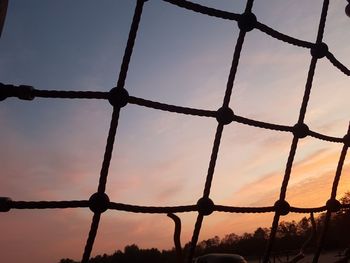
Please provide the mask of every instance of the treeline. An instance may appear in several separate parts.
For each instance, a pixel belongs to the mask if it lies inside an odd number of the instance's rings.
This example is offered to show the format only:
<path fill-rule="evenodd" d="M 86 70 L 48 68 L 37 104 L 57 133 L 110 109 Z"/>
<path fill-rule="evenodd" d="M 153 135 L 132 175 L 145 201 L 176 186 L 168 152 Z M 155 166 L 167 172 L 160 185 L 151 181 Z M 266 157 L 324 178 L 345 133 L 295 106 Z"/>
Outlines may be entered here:
<path fill-rule="evenodd" d="M 270 229 L 259 227 L 252 233 L 246 233 L 239 235 L 232 233 L 227 235 L 222 239 L 217 236 L 200 242 L 197 244 L 196 254 L 200 255 L 208 253 L 236 253 L 241 255 L 248 259 L 259 258 L 263 255 L 270 233 Z M 175 249 L 159 251 L 157 248 L 145 249 L 141 249 L 136 244 L 125 246 L 124 251 L 118 250 L 113 255 L 100 255 L 90 259 L 90 263 L 153 263 L 176 263 L 176 253 Z M 280 222 L 276 236 L 276 241 L 274 242 L 273 253 L 278 254 L 286 253 L 286 251 L 298 251 L 304 242 L 312 236 L 313 229 L 310 219 L 304 217 L 298 222 Z M 338 212 L 333 214 L 330 223 L 323 248 L 326 250 L 343 249 L 349 247 L 350 243 L 350 209 L 343 209 Z M 316 245 L 317 238 L 322 231 L 325 214 L 323 213 L 316 218 L 316 236 L 306 249 L 306 251 L 312 252 Z M 346 193 L 344 197 L 340 200 L 342 204 L 350 204 L 350 193 Z M 70 259 L 63 259 L 58 263 L 78 263 Z M 186 244 L 183 249 L 185 255 L 189 247 L 189 244 Z"/>

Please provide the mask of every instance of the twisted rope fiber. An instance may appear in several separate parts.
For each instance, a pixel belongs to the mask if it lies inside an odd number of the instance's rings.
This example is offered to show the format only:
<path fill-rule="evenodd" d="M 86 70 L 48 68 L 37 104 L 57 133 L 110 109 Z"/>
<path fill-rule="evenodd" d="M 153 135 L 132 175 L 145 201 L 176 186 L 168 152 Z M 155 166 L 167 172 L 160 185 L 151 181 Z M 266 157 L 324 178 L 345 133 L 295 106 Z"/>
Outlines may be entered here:
<path fill-rule="evenodd" d="M 197 109 L 186 107 L 171 105 L 167 104 L 143 99 L 131 96 L 129 96 L 129 103 L 150 108 L 166 111 L 189 115 L 199 116 L 204 117 L 216 117 L 216 111 L 205 110 L 201 109 Z"/>
<path fill-rule="evenodd" d="M 122 89 L 124 88 L 125 82 L 132 53 L 141 17 L 143 9 L 144 0 L 138 0 L 136 5 L 132 22 L 127 43 L 125 50 L 117 84 L 117 88 Z M 98 192 L 101 196 L 105 191 L 106 184 L 110 162 L 112 156 L 113 146 L 117 129 L 120 109 L 114 106 L 113 109 L 113 113 L 108 136 L 106 148 L 104 156 L 103 164 L 101 169 Z M 89 260 L 99 224 L 101 212 L 99 211 L 95 212 L 94 210 L 94 215 L 82 259 L 82 263 L 86 263 Z"/>
<path fill-rule="evenodd" d="M 220 10 L 204 6 L 184 0 L 162 0 L 164 1 L 185 9 L 189 10 L 206 15 L 223 19 L 230 20 L 238 21 L 241 15 L 230 12 Z M 304 40 L 298 39 L 282 33 L 258 21 L 255 26 L 259 30 L 268 35 L 283 42 L 300 47 L 311 49 L 311 48 L 315 47 L 315 44 Z M 328 51 L 327 55 L 326 55 L 330 62 L 336 67 L 340 70 L 346 75 L 350 76 L 350 70 L 346 66 L 336 59 L 332 53 Z"/>
<path fill-rule="evenodd" d="M 324 243 L 326 233 L 328 229 L 331 217 L 331 213 L 336 211 L 339 209 L 333 209 L 335 208 L 331 206 L 332 202 L 333 204 L 339 201 L 336 201 L 336 195 L 341 175 L 342 170 L 346 156 L 348 148 L 348 144 L 344 143 L 339 159 L 335 176 L 333 182 L 330 198 L 328 202 L 327 203 L 331 207 L 328 207 L 326 214 L 324 225 L 315 254 L 314 253 L 313 263 L 317 263 Z M 349 138 L 350 132 L 350 124 L 349 126 L 346 137 Z M 335 204 L 338 205 L 338 203 Z"/>
<path fill-rule="evenodd" d="M 32 94 L 36 97 L 47 98 L 57 98 L 78 99 L 108 99 L 109 94 L 105 92 L 91 91 L 67 91 L 47 90 L 40 90 L 34 89 Z"/>
<path fill-rule="evenodd" d="M 221 137 L 223 129 L 223 125 L 222 124 L 218 124 L 215 137 L 211 156 L 207 174 L 204 191 L 203 194 L 203 200 L 207 200 L 209 197 L 210 189 L 216 161 L 218 153 Z M 204 216 L 201 212 L 199 212 L 196 221 L 194 230 L 192 236 L 189 252 L 188 259 L 188 263 L 191 263 L 194 256 L 195 250 L 198 240 L 200 231 Z"/>
<path fill-rule="evenodd" d="M 88 262 L 97 232 L 101 215 L 106 209 L 138 213 L 153 213 L 157 214 L 180 213 L 197 211 L 198 215 L 193 232 L 189 253 L 187 258 L 190 263 L 193 257 L 204 217 L 214 211 L 232 213 L 264 213 L 271 212 L 275 213 L 269 240 L 263 262 L 268 262 L 276 233 L 280 216 L 283 215 L 280 208 L 277 204 L 267 207 L 244 207 L 226 206 L 211 204 L 209 196 L 224 126 L 232 121 L 243 124 L 266 129 L 293 133 L 294 137 L 291 146 L 281 187 L 279 202 L 284 202 L 299 139 L 308 136 L 335 143 L 344 143 L 338 164 L 332 188 L 331 196 L 326 206 L 310 208 L 301 208 L 289 206 L 287 212 L 302 213 L 313 213 L 326 211 L 325 225 L 313 261 L 317 262 L 323 246 L 324 239 L 331 217 L 331 213 L 340 209 L 350 208 L 350 205 L 341 205 L 336 199 L 336 193 L 349 143 L 349 130 L 345 138 L 338 138 L 318 133 L 307 128 L 303 136 L 298 133 L 298 127 L 303 126 L 307 107 L 311 91 L 313 78 L 318 59 L 324 56 L 337 68 L 350 77 L 350 70 L 344 65 L 327 49 L 321 57 L 313 52 L 321 46 L 326 20 L 329 0 L 325 0 L 323 4 L 316 43 L 312 43 L 291 37 L 275 30 L 257 21 L 255 22 L 253 27 L 281 41 L 311 50 L 312 56 L 297 125 L 293 126 L 278 125 L 250 119 L 232 114 L 228 123 L 224 123 L 220 118 L 220 110 L 228 111 L 230 99 L 246 32 L 252 30 L 240 30 L 235 49 L 222 107 L 217 111 L 197 109 L 166 104 L 129 96 L 126 102 L 132 104 L 165 111 L 190 115 L 216 118 L 218 122 L 202 198 L 194 205 L 166 207 L 146 206 L 140 206 L 111 202 L 107 200 L 104 211 L 92 209 L 95 200 L 91 198 L 95 195 L 99 198 L 104 197 L 110 163 L 117 129 L 120 110 L 123 105 L 114 105 L 112 92 L 88 91 L 73 91 L 39 90 L 29 86 L 21 86 L 5 85 L 0 83 L 0 100 L 10 97 L 16 97 L 26 100 L 31 100 L 35 97 L 48 98 L 93 99 L 108 99 L 114 107 L 102 165 L 97 192 L 88 200 L 62 201 L 13 201 L 7 198 L 0 198 L 0 211 L 6 212 L 12 209 L 44 209 L 89 207 L 94 213 L 82 259 L 83 263 Z M 140 20 L 145 0 L 137 0 L 135 11 L 117 83 L 117 89 L 123 90 Z M 247 14 L 251 14 L 253 0 L 248 0 L 244 14 L 236 14 L 207 7 L 184 0 L 162 0 L 176 6 L 207 15 L 239 22 Z M 200 200 L 209 206 L 209 210 L 203 209 Z M 333 207 L 335 202 L 337 210 Z"/>
<path fill-rule="evenodd" d="M 318 58 L 313 53 L 310 64 L 306 83 L 305 90 L 299 115 L 298 124 L 303 125 L 304 120 L 309 99 L 311 91 L 313 79 Z M 285 197 L 291 173 L 291 171 L 298 144 L 299 139 L 298 135 L 295 134 L 293 138 L 287 163 L 283 180 L 280 192 L 280 197 L 278 202 L 285 203 Z M 276 235 L 278 224 L 280 217 L 280 212 L 276 212 L 273 220 L 272 227 L 268 244 L 265 254 L 263 262 L 268 263 L 274 240 Z M 329 4 L 329 0 L 324 0 L 317 34 L 316 45 L 322 44 L 322 41 L 324 30 L 327 14 Z"/>
<path fill-rule="evenodd" d="M 128 96 L 128 103 L 149 108 L 175 113 L 204 117 L 208 117 L 217 118 L 217 111 L 193 108 L 174 105 L 153 101 L 132 96 Z M 102 99 L 107 100 L 111 99 L 111 92 L 95 91 L 76 91 L 54 90 L 41 90 L 31 87 L 30 99 L 34 99 L 35 97 L 48 98 L 56 98 L 79 99 Z M 231 121 L 254 127 L 277 131 L 288 132 L 293 132 L 293 127 L 291 126 L 269 123 L 248 118 L 234 114 Z M 12 85 L 7 85 L 0 83 L 0 93 L 6 94 L 6 97 L 15 97 L 24 99 L 27 91 L 22 90 L 23 86 L 16 87 Z M 344 138 L 330 136 L 309 130 L 309 136 L 322 140 L 331 142 L 342 143 Z M 25 89 L 30 86 L 26 86 Z"/>
<path fill-rule="evenodd" d="M 234 20 L 237 21 L 241 15 L 233 13 L 216 9 L 204 6 L 199 4 L 184 0 L 162 0 L 164 1 L 185 9 L 196 12 L 202 14 L 214 17 L 230 20 Z"/>
<path fill-rule="evenodd" d="M 98 194 L 103 194 L 105 191 L 108 173 L 110 162 L 112 156 L 113 146 L 117 129 L 120 109 L 114 107 L 108 136 L 107 141 L 103 162 L 100 174 L 98 189 Z M 94 242 L 97 232 L 99 224 L 101 212 L 97 211 L 94 211 L 94 215 L 92 221 L 91 226 L 86 244 L 82 258 L 82 263 L 87 262 L 89 260 Z"/>
<path fill-rule="evenodd" d="M 346 75 L 349 76 L 350 76 L 350 70 L 337 59 L 332 53 L 328 52 L 326 56 L 331 63 Z"/>
<path fill-rule="evenodd" d="M 235 77 L 237 72 L 240 56 L 242 49 L 245 37 L 247 31 L 240 28 L 239 34 L 234 51 L 232 63 L 227 82 L 227 85 L 222 105 L 222 109 L 228 109 L 234 83 Z M 212 181 L 214 172 L 219 149 L 223 130 L 224 124 L 219 121 L 216 131 L 215 137 L 210 160 L 209 166 L 202 198 L 202 200 L 208 200 L 209 198 Z M 197 218 L 190 245 L 188 259 L 187 263 L 191 263 L 194 256 L 195 250 L 198 240 L 204 216 L 205 215 L 199 211 Z M 248 14 L 252 12 L 251 11 L 253 3 L 253 0 L 247 0 L 246 8 L 244 12 Z"/>
<path fill-rule="evenodd" d="M 279 32 L 276 30 L 266 25 L 259 22 L 257 22 L 256 27 L 256 28 L 270 36 L 283 42 L 294 45 L 300 47 L 312 49 L 310 48 L 314 47 L 314 43 L 298 39 L 292 37 Z"/>
<path fill-rule="evenodd" d="M 197 205 L 175 206 L 168 206 L 164 207 L 154 206 L 145 206 L 135 205 L 120 203 L 110 202 L 108 205 L 108 209 L 113 210 L 123 211 L 137 213 L 153 213 L 157 214 L 176 213 L 190 212 L 199 211 Z M 7 200 L 7 205 L 9 209 L 49 209 L 72 208 L 86 208 L 90 206 L 89 200 L 58 201 L 19 201 Z M 277 211 L 276 210 L 275 206 L 261 207 L 243 207 L 219 205 L 213 205 L 213 211 L 221 212 L 234 213 L 264 213 Z M 304 208 L 294 207 L 290 206 L 290 212 L 299 213 L 308 213 L 312 212 L 317 213 L 328 211 L 326 206 L 311 208 Z M 350 208 L 350 204 L 341 204 L 339 209 L 345 209 Z"/>
<path fill-rule="evenodd" d="M 88 262 L 90 257 L 97 232 L 101 216 L 101 214 L 99 213 L 94 213 L 91 225 L 86 243 L 83 254 L 81 263 L 85 263 Z"/>
<path fill-rule="evenodd" d="M 193 3 L 189 1 L 183 0 L 162 0 L 164 1 L 185 9 L 210 16 L 224 19 L 238 21 L 241 16 L 242 15 L 220 10 L 203 6 L 199 4 Z M 255 26 L 256 28 L 270 36 L 281 41 L 297 46 L 307 48 L 311 48 L 315 45 L 313 43 L 294 38 L 279 32 L 264 24 L 258 22 Z"/>
<path fill-rule="evenodd" d="M 112 154 L 116 131 L 118 124 L 119 115 L 120 109 L 114 108 L 108 136 L 107 141 L 103 162 L 100 174 L 98 189 L 98 193 L 104 193 L 107 179 L 110 162 Z M 94 212 L 93 220 L 92 221 L 90 230 L 84 251 L 82 259 L 82 263 L 88 262 L 90 257 L 94 241 L 96 236 L 100 218 L 100 212 Z"/>
<path fill-rule="evenodd" d="M 11 201 L 10 206 L 11 209 L 44 209 L 63 208 L 84 208 L 89 207 L 89 201 L 87 200 L 81 200 L 77 201 Z"/>
<path fill-rule="evenodd" d="M 294 135 L 293 139 L 288 158 L 284 176 L 280 192 L 280 197 L 279 201 L 283 202 L 285 197 L 285 194 L 289 179 L 291 171 L 291 169 L 297 146 L 298 140 L 299 139 L 295 136 Z M 269 239 L 263 261 L 264 263 L 268 263 L 271 252 L 276 235 L 280 216 L 280 211 L 276 211 L 274 216 L 272 225 Z"/>

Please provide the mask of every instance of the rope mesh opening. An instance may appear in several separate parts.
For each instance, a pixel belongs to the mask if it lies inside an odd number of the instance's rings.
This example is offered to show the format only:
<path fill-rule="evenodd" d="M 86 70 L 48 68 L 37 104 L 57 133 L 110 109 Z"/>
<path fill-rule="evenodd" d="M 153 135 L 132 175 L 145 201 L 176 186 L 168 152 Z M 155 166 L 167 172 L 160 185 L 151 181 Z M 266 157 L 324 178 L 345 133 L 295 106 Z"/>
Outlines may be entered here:
<path fill-rule="evenodd" d="M 184 0 L 162 0 L 170 4 L 218 19 L 230 20 L 237 24 L 240 30 L 233 53 L 231 68 L 227 80 L 226 89 L 221 107 L 216 111 L 171 105 L 132 96 L 124 87 L 139 25 L 146 0 L 137 0 L 135 9 L 116 87 L 107 92 L 97 91 L 82 91 L 40 90 L 27 85 L 16 86 L 8 84 L 0 84 L 0 100 L 4 100 L 9 97 L 16 97 L 20 99 L 34 101 L 36 97 L 45 98 L 95 99 L 104 100 L 112 105 L 113 109 L 97 190 L 91 196 L 89 200 L 57 201 L 14 201 L 8 197 L 0 197 L 0 212 L 6 212 L 15 209 L 89 208 L 94 214 L 92 220 L 81 262 L 85 263 L 89 260 L 97 233 L 101 216 L 107 209 L 138 213 L 170 214 L 175 213 L 198 212 L 197 219 L 195 223 L 186 262 L 192 262 L 203 221 L 208 216 L 215 211 L 230 213 L 274 213 L 271 231 L 266 248 L 263 262 L 268 263 L 275 239 L 280 217 L 289 213 L 313 213 L 326 212 L 325 224 L 314 255 L 313 262 L 317 262 L 321 252 L 327 228 L 331 219 L 331 213 L 338 211 L 349 206 L 340 204 L 336 199 L 336 194 L 344 162 L 349 144 L 350 130 L 344 132 L 344 137 L 335 137 L 313 131 L 305 124 L 305 117 L 312 87 L 317 63 L 319 59 L 328 59 L 331 64 L 346 75 L 350 77 L 350 70 L 335 57 L 323 41 L 324 30 L 326 22 L 329 0 L 324 0 L 315 42 L 309 42 L 286 35 L 260 22 L 258 17 L 253 13 L 254 0 L 247 0 L 244 14 L 237 14 L 204 6 Z M 140 206 L 115 202 L 109 198 L 105 192 L 112 153 L 118 125 L 119 114 L 127 104 L 131 104 L 179 114 L 183 114 L 216 119 L 217 123 L 215 135 L 213 135 L 213 144 L 202 196 L 192 205 L 162 207 L 154 206 Z M 230 109 L 229 105 L 245 37 L 251 30 L 259 30 L 267 35 L 285 43 L 310 50 L 310 64 L 305 83 L 304 95 L 300 104 L 299 115 L 293 126 L 288 126 L 260 121 L 237 115 Z M 238 123 L 258 128 L 290 133 L 293 137 L 278 198 L 272 206 L 262 207 L 239 207 L 216 204 L 214 200 L 210 199 L 210 194 L 223 131 L 226 125 L 231 125 Z M 292 207 L 285 198 L 296 152 L 300 141 L 307 136 L 330 142 L 343 144 L 329 199 L 323 207 Z"/>

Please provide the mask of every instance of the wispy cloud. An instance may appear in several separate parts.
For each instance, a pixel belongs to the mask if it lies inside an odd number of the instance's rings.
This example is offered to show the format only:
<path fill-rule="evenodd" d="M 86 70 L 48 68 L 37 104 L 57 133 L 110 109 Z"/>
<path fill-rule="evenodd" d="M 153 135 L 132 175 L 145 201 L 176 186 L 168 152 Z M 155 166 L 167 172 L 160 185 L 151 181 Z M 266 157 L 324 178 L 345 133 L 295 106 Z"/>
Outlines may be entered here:
<path fill-rule="evenodd" d="M 298 162 L 294 163 L 289 186 L 288 193 L 297 186 L 300 188 L 300 185 L 310 180 L 310 178 L 317 178 L 321 175 L 325 176 L 325 174 L 334 174 L 337 161 L 339 157 L 339 152 L 329 151 L 322 149 L 304 158 L 304 159 Z M 244 186 L 233 195 L 233 199 L 239 204 L 240 203 L 254 205 L 272 205 L 278 198 L 279 191 L 283 178 L 283 171 L 279 172 L 273 172 L 265 175 L 255 181 Z M 251 201 L 253 195 L 255 201 Z M 294 196 L 291 193 L 290 196 Z"/>
<path fill-rule="evenodd" d="M 312 207 L 323 206 L 330 197 L 336 167 L 339 156 L 339 152 L 335 151 L 320 150 L 294 164 L 290 183 L 287 192 L 287 200 L 292 206 L 303 207 Z M 279 197 L 279 190 L 281 185 L 283 174 L 275 173 L 270 173 L 255 181 L 246 185 L 235 193 L 227 204 L 241 206 L 271 206 Z M 261 214 L 258 217 L 254 214 L 233 214 L 219 213 L 216 218 L 209 219 L 209 223 L 216 231 L 208 229 L 203 235 L 209 237 L 216 233 L 223 235 L 231 230 L 236 233 L 241 233 L 254 230 L 259 226 L 271 227 L 273 213 Z M 350 164 L 346 161 L 342 174 L 337 193 L 337 198 L 342 197 L 346 191 L 349 191 L 350 178 L 347 176 L 350 171 Z M 303 215 L 290 213 L 286 218 L 280 220 L 299 220 Z"/>

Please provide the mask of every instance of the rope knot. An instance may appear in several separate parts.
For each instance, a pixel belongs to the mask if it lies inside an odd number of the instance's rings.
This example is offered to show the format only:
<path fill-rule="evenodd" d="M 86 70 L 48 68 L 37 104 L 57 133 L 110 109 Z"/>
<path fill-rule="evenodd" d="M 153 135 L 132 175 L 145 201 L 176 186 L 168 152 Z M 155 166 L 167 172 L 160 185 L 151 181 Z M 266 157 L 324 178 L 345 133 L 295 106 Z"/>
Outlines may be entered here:
<path fill-rule="evenodd" d="M 26 85 L 15 86 L 13 85 L 8 85 L 1 83 L 0 84 L 0 101 L 4 100 L 9 97 L 16 97 L 23 100 L 33 100 L 34 98 L 34 89 L 32 86 Z"/>
<path fill-rule="evenodd" d="M 350 147 L 350 134 L 346 134 L 343 138 L 343 143 L 348 147 Z"/>
<path fill-rule="evenodd" d="M 340 210 L 341 206 L 340 202 L 338 200 L 334 199 L 329 199 L 326 204 L 327 210 L 331 211 L 332 212 L 338 212 Z"/>
<path fill-rule="evenodd" d="M 293 135 L 297 137 L 298 138 L 305 138 L 309 133 L 309 129 L 307 125 L 303 123 L 297 123 L 297 124 L 293 126 Z"/>
<path fill-rule="evenodd" d="M 0 197 L 0 212 L 6 212 L 10 211 L 11 207 L 12 200 L 10 198 L 6 197 Z"/>
<path fill-rule="evenodd" d="M 290 211 L 290 206 L 288 202 L 284 200 L 279 200 L 275 202 L 274 206 L 276 213 L 278 213 L 280 215 L 287 215 Z"/>
<path fill-rule="evenodd" d="M 214 210 L 214 202 L 209 198 L 208 198 L 202 197 L 204 198 L 200 198 L 197 203 L 197 207 L 199 214 L 203 215 L 204 216 L 210 215 Z"/>
<path fill-rule="evenodd" d="M 327 55 L 328 51 L 328 47 L 327 44 L 322 42 L 322 43 L 317 44 L 313 47 L 311 49 L 311 55 L 314 57 L 318 58 L 318 59 L 322 58 Z"/>
<path fill-rule="evenodd" d="M 109 97 L 108 100 L 111 105 L 115 107 L 121 108 L 127 105 L 129 97 L 129 94 L 127 90 L 123 88 L 122 88 L 114 87 L 116 88 L 112 88 L 109 93 Z"/>
<path fill-rule="evenodd" d="M 350 3 L 348 0 L 348 3 L 346 7 L 345 8 L 345 12 L 348 17 L 350 17 Z"/>
<path fill-rule="evenodd" d="M 110 201 L 108 195 L 104 193 L 102 193 L 96 192 L 98 193 L 94 193 L 89 199 L 89 207 L 92 212 L 97 213 L 101 213 L 105 212 L 108 208 Z"/>
<path fill-rule="evenodd" d="M 19 99 L 26 100 L 33 100 L 34 98 L 34 88 L 32 86 L 26 85 L 20 85 L 18 88 L 18 93 L 17 95 Z"/>
<path fill-rule="evenodd" d="M 253 13 L 249 12 L 242 13 L 238 20 L 238 25 L 239 29 L 245 32 L 248 32 L 254 29 L 257 23 L 257 19 L 255 15 Z"/>
<path fill-rule="evenodd" d="M 216 113 L 216 117 L 217 121 L 221 124 L 226 125 L 230 123 L 234 120 L 234 114 L 233 110 L 227 107 L 222 107 L 218 109 Z"/>

